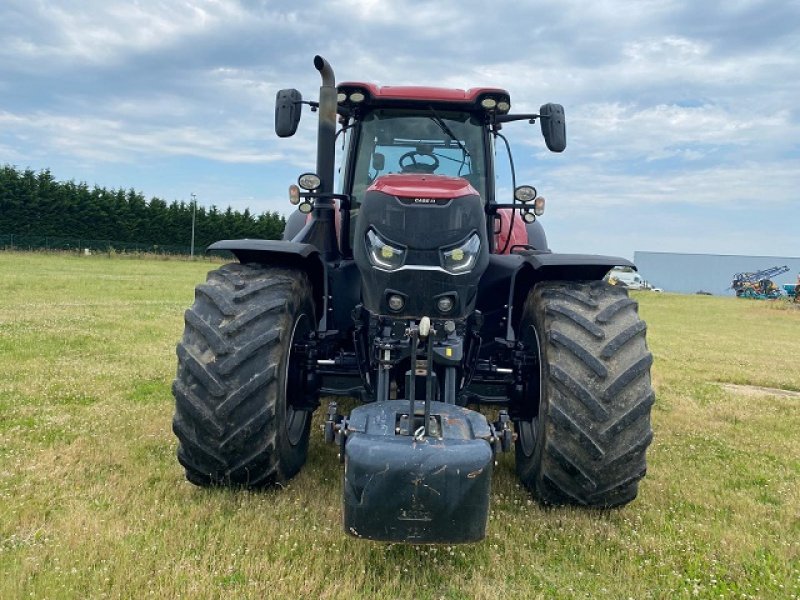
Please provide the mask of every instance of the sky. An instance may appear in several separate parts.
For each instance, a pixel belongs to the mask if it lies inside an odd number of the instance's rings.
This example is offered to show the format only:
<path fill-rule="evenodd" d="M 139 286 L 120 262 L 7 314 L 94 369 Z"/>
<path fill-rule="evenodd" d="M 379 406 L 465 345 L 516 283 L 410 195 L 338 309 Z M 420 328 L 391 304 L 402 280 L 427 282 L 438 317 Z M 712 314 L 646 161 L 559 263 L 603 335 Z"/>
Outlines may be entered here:
<path fill-rule="evenodd" d="M 189 202 L 193 192 L 201 205 L 290 213 L 287 190 L 301 172 L 315 170 L 316 115 L 305 109 L 298 133 L 291 139 L 277 139 L 273 130 L 275 94 L 281 88 L 298 88 L 306 99 L 316 99 L 321 79 L 312 66 L 315 53 L 329 59 L 338 81 L 371 81 L 381 85 L 498 86 L 511 92 L 512 112 L 534 112 L 545 102 L 558 102 L 565 107 L 568 143 L 563 155 L 548 152 L 538 126 L 515 122 L 504 127 L 514 153 L 518 183 L 533 184 L 548 201 L 542 223 L 553 251 L 607 254 L 631 258 L 636 250 L 800 257 L 800 1 L 710 0 L 481 1 L 347 0 L 275 2 L 267 0 L 1 0 L 0 11 L 0 163 L 36 170 L 49 169 L 56 179 L 81 181 L 107 188 L 133 188 L 151 197 Z"/>

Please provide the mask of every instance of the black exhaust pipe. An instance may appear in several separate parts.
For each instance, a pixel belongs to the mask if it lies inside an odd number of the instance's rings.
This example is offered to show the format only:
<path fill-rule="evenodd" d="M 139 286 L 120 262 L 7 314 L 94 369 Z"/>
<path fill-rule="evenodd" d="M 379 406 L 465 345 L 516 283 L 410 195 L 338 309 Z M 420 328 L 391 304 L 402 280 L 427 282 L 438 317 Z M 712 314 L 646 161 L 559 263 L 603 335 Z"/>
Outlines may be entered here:
<path fill-rule="evenodd" d="M 337 103 L 337 91 L 333 69 L 323 57 L 316 55 L 314 59 L 314 66 L 320 72 L 322 83 L 319 92 L 319 116 L 317 150 L 317 173 L 321 181 L 319 191 L 323 194 L 333 194 Z M 323 196 L 315 200 L 312 219 L 305 236 L 306 240 L 318 248 L 326 261 L 336 261 L 341 257 L 338 244 L 335 223 L 335 204 L 332 198 Z"/>
<path fill-rule="evenodd" d="M 337 93 L 333 69 L 323 57 L 316 55 L 314 59 L 314 66 L 320 73 L 322 80 L 322 85 L 319 91 L 319 118 L 317 152 L 317 173 L 321 179 L 320 191 L 324 193 L 333 193 L 333 187 L 337 102 Z"/>
<path fill-rule="evenodd" d="M 321 183 L 318 190 L 322 196 L 316 198 L 310 220 L 292 241 L 314 244 L 327 262 L 337 261 L 341 258 L 337 238 L 335 223 L 335 203 L 329 195 L 333 193 L 337 103 L 337 92 L 333 70 L 329 63 L 322 57 L 318 55 L 314 57 L 314 66 L 320 73 L 323 82 L 319 92 L 319 114 L 316 173 L 320 178 Z"/>

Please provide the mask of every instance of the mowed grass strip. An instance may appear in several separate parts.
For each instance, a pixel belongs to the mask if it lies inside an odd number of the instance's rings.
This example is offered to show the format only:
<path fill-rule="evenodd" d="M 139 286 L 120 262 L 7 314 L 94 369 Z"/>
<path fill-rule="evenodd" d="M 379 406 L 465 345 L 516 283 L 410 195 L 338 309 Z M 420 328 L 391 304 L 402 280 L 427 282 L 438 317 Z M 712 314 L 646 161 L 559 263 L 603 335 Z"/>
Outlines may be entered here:
<path fill-rule="evenodd" d="M 653 413 L 654 440 L 639 498 L 627 507 L 609 512 L 541 508 L 517 483 L 512 456 L 502 456 L 493 483 L 491 520 L 486 541 L 466 546 L 410 546 L 352 540 L 341 531 L 341 466 L 315 427 L 308 467 L 286 487 L 258 493 L 198 489 L 187 483 L 174 455 L 176 442 L 171 432 L 173 401 L 170 390 L 176 362 L 174 350 L 195 287 L 215 263 L 33 254 L 0 253 L 0 598 L 124 597 L 379 598 L 790 598 L 800 596 L 800 397 L 770 392 L 770 388 L 800 392 L 800 310 L 755 301 L 666 294 L 636 294 L 654 357 L 653 377 L 657 398 Z"/>

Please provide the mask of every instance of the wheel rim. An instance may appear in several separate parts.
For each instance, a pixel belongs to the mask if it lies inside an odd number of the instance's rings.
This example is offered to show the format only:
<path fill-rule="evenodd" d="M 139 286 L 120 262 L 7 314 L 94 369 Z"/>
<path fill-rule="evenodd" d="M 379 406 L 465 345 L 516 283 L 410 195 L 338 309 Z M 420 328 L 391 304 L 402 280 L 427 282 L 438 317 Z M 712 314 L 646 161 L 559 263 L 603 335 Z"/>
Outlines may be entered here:
<path fill-rule="evenodd" d="M 300 338 L 310 331 L 309 318 L 304 312 L 295 321 L 289 343 L 289 354 L 286 364 L 286 369 L 284 391 L 285 405 L 285 429 L 289 443 L 293 446 L 298 444 L 302 439 L 305 432 L 309 415 L 308 411 L 295 409 L 293 399 L 298 390 L 303 389 L 303 379 L 305 372 L 303 361 L 305 357 L 293 352 L 295 340 Z"/>
<path fill-rule="evenodd" d="M 535 412 L 529 420 L 519 420 L 518 425 L 518 436 L 523 455 L 529 458 L 535 453 L 539 428 L 539 417 L 543 392 L 543 360 L 538 332 L 533 325 L 529 325 L 523 334 L 523 343 L 532 350 L 531 355 L 536 356 L 537 374 L 535 383 L 533 373 L 529 376 L 526 382 L 526 395 L 527 397 L 534 386 L 538 385 L 538 396 L 535 403 Z"/>

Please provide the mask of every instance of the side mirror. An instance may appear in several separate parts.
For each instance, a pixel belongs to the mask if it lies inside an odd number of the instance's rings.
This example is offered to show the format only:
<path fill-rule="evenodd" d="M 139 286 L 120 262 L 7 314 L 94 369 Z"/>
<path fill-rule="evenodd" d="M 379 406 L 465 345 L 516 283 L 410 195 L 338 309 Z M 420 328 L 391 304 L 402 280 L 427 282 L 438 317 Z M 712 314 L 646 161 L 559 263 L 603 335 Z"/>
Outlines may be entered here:
<path fill-rule="evenodd" d="M 297 130 L 301 115 L 302 101 L 302 95 L 298 90 L 294 89 L 281 90 L 277 93 L 275 109 L 275 132 L 280 137 L 290 137 L 294 135 Z"/>
<path fill-rule="evenodd" d="M 553 152 L 562 152 L 566 147 L 566 134 L 564 110 L 562 105 L 553 103 L 549 103 L 541 106 L 539 111 L 540 117 L 540 123 L 544 139 L 549 150 Z"/>
<path fill-rule="evenodd" d="M 380 172 L 384 170 L 385 166 L 385 156 L 381 153 L 374 153 L 372 160 L 372 165 L 373 169 Z"/>

